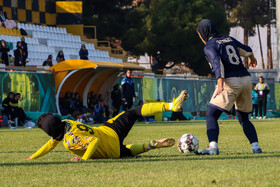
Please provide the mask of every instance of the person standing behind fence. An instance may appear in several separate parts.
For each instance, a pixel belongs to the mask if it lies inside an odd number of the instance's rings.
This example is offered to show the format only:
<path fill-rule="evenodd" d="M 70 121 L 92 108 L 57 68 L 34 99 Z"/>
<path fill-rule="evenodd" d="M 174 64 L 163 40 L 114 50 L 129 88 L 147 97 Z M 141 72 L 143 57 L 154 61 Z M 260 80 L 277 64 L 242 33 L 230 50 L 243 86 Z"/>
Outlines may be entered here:
<path fill-rule="evenodd" d="M 83 44 L 82 43 L 81 48 L 79 52 L 80 59 L 87 60 L 88 60 L 88 51 L 85 46 L 85 44 Z"/>
<path fill-rule="evenodd" d="M 266 119 L 267 102 L 267 96 L 269 93 L 270 89 L 268 85 L 269 84 L 264 83 L 264 79 L 261 75 L 259 78 L 259 83 L 257 83 L 257 84 L 254 89 L 255 89 L 258 94 L 258 99 L 259 111 L 259 115 L 258 119 Z M 262 115 L 263 114 L 265 115 Z"/>
<path fill-rule="evenodd" d="M 25 43 L 25 38 L 23 37 L 21 37 L 21 44 L 23 52 L 23 66 L 26 66 L 26 60 L 28 57 L 28 49 L 26 41 Z"/>
<path fill-rule="evenodd" d="M 5 41 L 6 40 L 1 40 L 0 52 L 1 54 L 2 63 L 6 65 L 7 66 L 9 66 L 9 62 L 8 53 L 10 50 Z"/>
<path fill-rule="evenodd" d="M 257 93 L 253 88 L 252 93 L 252 101 L 253 107 L 251 115 L 251 119 L 252 119 L 254 118 L 254 114 L 253 114 L 255 110 L 255 116 L 257 119 L 258 115 L 258 106 L 259 108 L 258 103 L 258 94 Z"/>
<path fill-rule="evenodd" d="M 120 107 L 122 103 L 122 97 L 121 93 L 120 86 L 119 84 L 115 84 L 111 93 L 112 104 L 113 108 L 113 117 L 117 115 L 119 113 Z"/>
<path fill-rule="evenodd" d="M 14 51 L 14 65 L 17 66 L 23 66 L 24 62 L 23 64 L 23 60 L 24 58 L 23 57 L 24 53 L 22 48 L 21 43 L 19 40 L 17 43 L 16 49 Z"/>
<path fill-rule="evenodd" d="M 125 79 L 124 77 L 121 83 L 121 87 L 122 85 L 121 91 L 123 106 L 123 110 L 125 111 L 131 108 L 132 108 L 133 103 L 133 99 L 134 97 L 136 101 L 134 86 L 134 81 L 131 77 L 131 70 L 128 70 L 127 69 Z"/>

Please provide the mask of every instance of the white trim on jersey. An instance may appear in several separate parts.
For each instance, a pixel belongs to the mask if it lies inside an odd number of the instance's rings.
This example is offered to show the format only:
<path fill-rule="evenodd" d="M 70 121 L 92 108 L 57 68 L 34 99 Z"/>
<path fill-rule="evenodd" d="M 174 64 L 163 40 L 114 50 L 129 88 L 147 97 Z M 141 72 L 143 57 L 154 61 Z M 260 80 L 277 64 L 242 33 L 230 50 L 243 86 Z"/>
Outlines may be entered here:
<path fill-rule="evenodd" d="M 225 75 L 224 66 L 221 59 L 220 60 L 220 66 L 221 74 L 221 78 L 225 78 Z"/>
<path fill-rule="evenodd" d="M 238 49 L 240 56 L 247 57 L 249 57 L 252 53 L 253 52 L 248 52 L 241 48 L 238 48 Z"/>

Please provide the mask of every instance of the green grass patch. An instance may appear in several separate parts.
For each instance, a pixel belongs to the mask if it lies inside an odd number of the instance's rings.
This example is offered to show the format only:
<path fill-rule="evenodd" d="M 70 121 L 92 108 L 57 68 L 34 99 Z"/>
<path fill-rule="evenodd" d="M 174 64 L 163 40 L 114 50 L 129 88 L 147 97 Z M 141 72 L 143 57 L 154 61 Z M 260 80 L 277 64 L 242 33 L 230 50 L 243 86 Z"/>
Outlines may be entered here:
<path fill-rule="evenodd" d="M 220 155 L 212 156 L 197 156 L 193 154 L 182 154 L 178 151 L 177 146 L 163 149 L 152 150 L 135 158 L 117 159 L 103 159 L 78 162 L 70 162 L 69 160 L 75 156 L 67 151 L 61 143 L 50 153 L 38 159 L 29 161 L 21 160 L 28 157 L 34 153 L 50 139 L 42 130 L 37 128 L 31 129 L 19 129 L 13 130 L 5 128 L 0 128 L 0 182 L 1 186 L 115 186 L 280 186 L 280 147 L 279 145 L 280 119 L 272 120 L 252 120 L 258 132 L 260 145 L 263 150 L 263 154 L 252 154 L 251 146 L 243 133 L 242 129 L 237 120 L 231 120 L 219 121 L 220 125 L 220 132 L 219 143 Z M 152 139 L 158 139 L 166 137 L 172 137 L 178 140 L 181 135 L 185 133 L 191 133 L 197 136 L 200 142 L 200 148 L 204 148 L 208 145 L 205 121 L 189 121 L 185 122 L 137 123 L 133 128 L 125 141 L 126 144 L 137 143 L 145 143 Z"/>

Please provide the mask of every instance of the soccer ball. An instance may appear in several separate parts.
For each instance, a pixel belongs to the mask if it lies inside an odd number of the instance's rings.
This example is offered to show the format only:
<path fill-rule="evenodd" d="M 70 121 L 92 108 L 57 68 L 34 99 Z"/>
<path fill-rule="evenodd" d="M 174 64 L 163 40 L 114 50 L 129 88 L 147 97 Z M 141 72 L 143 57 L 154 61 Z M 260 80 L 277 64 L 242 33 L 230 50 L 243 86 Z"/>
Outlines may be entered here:
<path fill-rule="evenodd" d="M 199 141 L 196 136 L 192 135 L 194 134 L 187 133 L 187 134 L 182 135 L 179 139 L 177 144 L 178 148 L 181 153 L 190 153 L 196 150 L 198 150 L 199 146 Z"/>

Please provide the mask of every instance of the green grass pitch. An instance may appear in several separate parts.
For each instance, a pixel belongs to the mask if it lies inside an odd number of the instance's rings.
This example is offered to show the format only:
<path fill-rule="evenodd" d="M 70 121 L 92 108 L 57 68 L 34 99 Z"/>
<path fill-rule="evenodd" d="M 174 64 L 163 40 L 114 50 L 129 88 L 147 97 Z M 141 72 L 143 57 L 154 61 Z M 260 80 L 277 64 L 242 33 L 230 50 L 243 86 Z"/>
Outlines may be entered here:
<path fill-rule="evenodd" d="M 243 186 L 280 186 L 280 138 L 279 134 L 280 130 L 280 119 L 274 119 L 272 120 L 253 120 L 259 136 L 259 141 L 264 153 L 256 155 L 252 153 L 251 147 L 244 134 L 241 127 L 236 120 L 231 120 L 219 121 L 220 127 L 220 137 L 219 141 L 220 155 L 212 156 L 197 156 L 193 154 L 181 154 L 175 146 L 168 148 L 149 151 L 135 158 L 117 159 L 104 159 L 79 162 L 70 162 L 69 160 L 75 156 L 67 151 L 61 143 L 50 153 L 38 159 L 29 161 L 21 160 L 31 155 L 50 139 L 44 132 L 37 128 L 31 129 L 21 129 L 13 130 L 5 128 L 0 128 L 0 182 L 1 186 Z M 185 133 L 191 133 L 197 136 L 200 142 L 200 148 L 206 147 L 208 143 L 207 141 L 205 121 L 188 121 L 186 122 L 137 123 L 133 128 L 125 141 L 126 144 L 135 143 L 142 143 L 147 142 L 152 139 L 158 139 L 166 137 L 172 137 L 178 140 L 181 135 Z"/>

